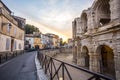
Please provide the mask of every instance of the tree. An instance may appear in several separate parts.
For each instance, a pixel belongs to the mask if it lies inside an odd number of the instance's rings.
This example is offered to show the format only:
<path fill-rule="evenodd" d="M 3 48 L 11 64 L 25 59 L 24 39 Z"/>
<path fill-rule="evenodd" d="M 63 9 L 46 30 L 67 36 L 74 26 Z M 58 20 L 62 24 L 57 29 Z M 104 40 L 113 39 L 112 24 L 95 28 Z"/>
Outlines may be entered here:
<path fill-rule="evenodd" d="M 63 45 L 64 47 L 67 43 L 65 40 L 63 43 Z"/>
<path fill-rule="evenodd" d="M 60 38 L 60 46 L 63 46 L 63 40 L 64 39 Z"/>
<path fill-rule="evenodd" d="M 25 33 L 28 34 L 33 34 L 33 32 L 40 32 L 38 28 L 33 25 L 27 24 L 25 26 Z"/>

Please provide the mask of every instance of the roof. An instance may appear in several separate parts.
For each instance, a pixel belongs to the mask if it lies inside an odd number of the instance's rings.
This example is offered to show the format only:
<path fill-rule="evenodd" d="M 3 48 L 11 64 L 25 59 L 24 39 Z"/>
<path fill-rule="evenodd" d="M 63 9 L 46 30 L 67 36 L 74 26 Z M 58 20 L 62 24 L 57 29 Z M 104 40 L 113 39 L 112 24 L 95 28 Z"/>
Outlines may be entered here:
<path fill-rule="evenodd" d="M 29 37 L 40 38 L 40 36 L 37 36 L 33 34 L 25 34 L 25 37 Z"/>
<path fill-rule="evenodd" d="M 25 24 L 26 19 L 16 16 L 12 16 L 18 23 L 18 27 L 24 30 Z"/>
<path fill-rule="evenodd" d="M 1 1 L 3 0 L 0 0 L 0 1 L 7 10 L 11 13 L 13 12 Z"/>

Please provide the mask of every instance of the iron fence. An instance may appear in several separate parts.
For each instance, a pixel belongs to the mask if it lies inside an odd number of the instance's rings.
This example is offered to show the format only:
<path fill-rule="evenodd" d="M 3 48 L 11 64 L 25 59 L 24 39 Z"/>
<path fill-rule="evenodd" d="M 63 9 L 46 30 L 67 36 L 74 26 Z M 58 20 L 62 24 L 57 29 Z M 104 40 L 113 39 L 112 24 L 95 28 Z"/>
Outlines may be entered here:
<path fill-rule="evenodd" d="M 45 74 L 47 74 L 50 80 L 115 80 L 111 78 L 102 74 L 101 74 L 94 72 L 88 70 L 77 66 L 72 64 L 67 63 L 62 61 L 49 56 L 42 53 L 43 52 L 38 51 L 38 58 L 40 62 L 40 64 L 44 70 Z M 76 69 L 78 71 L 83 71 L 81 72 L 86 73 L 84 74 L 88 76 L 87 77 L 79 76 L 82 77 L 85 79 L 81 79 L 77 77 L 76 76 L 75 78 L 76 74 L 74 74 L 74 71 L 72 71 Z M 74 69 L 72 70 L 70 69 Z M 77 75 L 79 75 L 78 73 Z"/>

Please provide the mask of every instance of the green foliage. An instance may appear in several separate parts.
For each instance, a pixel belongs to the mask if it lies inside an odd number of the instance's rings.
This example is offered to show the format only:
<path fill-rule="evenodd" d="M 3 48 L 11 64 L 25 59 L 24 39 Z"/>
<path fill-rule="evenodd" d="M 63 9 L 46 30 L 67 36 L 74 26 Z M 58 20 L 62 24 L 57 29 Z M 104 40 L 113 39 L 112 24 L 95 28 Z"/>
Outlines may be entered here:
<path fill-rule="evenodd" d="M 33 32 L 40 32 L 38 28 L 33 25 L 27 24 L 25 26 L 25 33 L 28 34 L 33 34 Z"/>
<path fill-rule="evenodd" d="M 60 40 L 60 46 L 63 46 L 67 44 L 65 40 L 64 43 L 62 37 Z"/>
<path fill-rule="evenodd" d="M 66 45 L 68 43 L 65 41 L 64 40 L 63 45 Z"/>
<path fill-rule="evenodd" d="M 60 42 L 60 46 L 63 46 L 63 39 L 61 37 Z"/>

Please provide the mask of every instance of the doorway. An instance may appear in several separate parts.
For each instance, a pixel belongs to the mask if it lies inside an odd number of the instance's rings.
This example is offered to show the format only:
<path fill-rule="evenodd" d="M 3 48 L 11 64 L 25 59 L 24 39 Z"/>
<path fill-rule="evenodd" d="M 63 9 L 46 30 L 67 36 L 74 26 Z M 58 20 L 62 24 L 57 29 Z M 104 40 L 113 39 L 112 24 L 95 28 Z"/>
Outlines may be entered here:
<path fill-rule="evenodd" d="M 100 72 L 106 75 L 113 77 L 115 76 L 115 70 L 114 59 L 114 55 L 113 51 L 109 46 L 103 45 L 99 47 L 100 51 Z"/>

